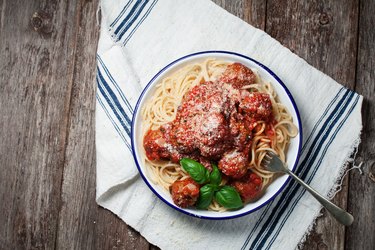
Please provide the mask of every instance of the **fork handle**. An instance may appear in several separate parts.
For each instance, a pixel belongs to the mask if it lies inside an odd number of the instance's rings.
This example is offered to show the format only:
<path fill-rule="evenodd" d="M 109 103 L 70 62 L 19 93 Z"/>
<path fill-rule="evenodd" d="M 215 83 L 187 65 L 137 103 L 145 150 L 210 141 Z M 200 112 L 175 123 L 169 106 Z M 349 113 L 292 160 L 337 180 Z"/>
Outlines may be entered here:
<path fill-rule="evenodd" d="M 351 225 L 354 219 L 352 215 L 336 205 L 324 197 L 312 188 L 298 177 L 292 172 L 288 169 L 287 168 L 287 173 L 291 176 L 300 184 L 307 189 L 307 191 L 317 199 L 333 216 L 336 220 L 342 224 L 347 226 Z"/>

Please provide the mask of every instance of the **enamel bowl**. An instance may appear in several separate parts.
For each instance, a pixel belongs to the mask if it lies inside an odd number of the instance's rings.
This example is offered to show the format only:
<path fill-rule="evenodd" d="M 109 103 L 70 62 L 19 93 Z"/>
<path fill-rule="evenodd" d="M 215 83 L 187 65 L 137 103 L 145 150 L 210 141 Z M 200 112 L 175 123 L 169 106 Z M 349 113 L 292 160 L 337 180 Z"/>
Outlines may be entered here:
<path fill-rule="evenodd" d="M 293 121 L 299 130 L 299 134 L 294 138 L 292 138 L 287 154 L 287 165 L 292 170 L 297 166 L 302 140 L 302 132 L 300 117 L 296 105 L 290 92 L 277 75 L 264 65 L 246 56 L 237 53 L 225 51 L 205 51 L 188 55 L 178 59 L 167 65 L 154 76 L 144 89 L 139 98 L 135 108 L 132 123 L 132 135 L 131 133 L 133 156 L 140 174 L 147 185 L 160 199 L 168 205 L 181 212 L 192 216 L 207 219 L 229 219 L 238 217 L 249 214 L 259 209 L 265 205 L 278 195 L 282 191 L 289 179 L 289 176 L 283 175 L 275 179 L 266 189 L 263 194 L 257 201 L 246 204 L 243 208 L 234 211 L 218 212 L 202 210 L 191 208 L 184 209 L 175 205 L 172 200 L 171 195 L 160 186 L 151 181 L 149 177 L 149 173 L 143 163 L 145 155 L 142 142 L 143 140 L 141 110 L 143 106 L 152 96 L 155 90 L 157 83 L 170 74 L 188 64 L 198 61 L 204 61 L 205 59 L 212 58 L 233 62 L 239 62 L 250 68 L 255 68 L 262 79 L 271 82 L 277 93 L 280 101 L 287 107 L 293 118 Z"/>

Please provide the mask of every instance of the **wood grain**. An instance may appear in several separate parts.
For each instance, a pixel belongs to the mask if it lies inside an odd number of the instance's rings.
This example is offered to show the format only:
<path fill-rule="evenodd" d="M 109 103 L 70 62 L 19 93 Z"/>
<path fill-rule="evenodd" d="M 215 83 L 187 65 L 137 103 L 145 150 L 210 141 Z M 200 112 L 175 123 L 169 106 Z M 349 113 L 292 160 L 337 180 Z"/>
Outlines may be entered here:
<path fill-rule="evenodd" d="M 267 11 L 266 32 L 318 69 L 322 71 L 349 88 L 354 89 L 355 81 L 355 70 L 357 43 L 357 31 L 358 9 L 356 1 L 285 1 L 275 1 L 271 0 L 267 2 Z M 317 221 L 313 231 L 307 239 L 302 249 L 344 249 L 345 243 L 345 227 L 338 223 L 322 209 L 323 214 Z M 343 208 L 346 207 L 348 184 L 347 178 L 344 179 L 342 191 L 332 201 Z"/>
<path fill-rule="evenodd" d="M 375 99 L 375 85 L 374 81 L 375 77 L 375 15 L 375 1 L 361 1 L 360 3 L 358 51 L 358 55 L 356 71 L 356 90 L 364 96 L 364 100 L 362 112 L 363 116 L 363 122 L 362 141 L 357 158 L 357 163 L 363 162 L 363 175 L 356 171 L 352 171 L 350 175 L 349 203 L 348 208 L 353 214 L 355 220 L 352 226 L 348 228 L 346 238 L 346 249 L 375 249 L 375 152 L 375 147 L 374 143 L 375 139 Z"/>
<path fill-rule="evenodd" d="M 75 41 L 74 32 L 65 32 L 75 30 L 74 21 L 76 12 L 74 4 L 64 1 L 38 1 L 2 0 L 0 4 L 1 8 L 0 41 L 0 128 L 0 157 L 1 167 L 0 183 L 1 197 L 0 210 L 2 214 L 0 218 L 0 245 L 4 245 L 11 249 L 34 249 L 39 248 L 54 249 L 60 203 L 60 192 L 64 160 L 71 82 L 69 78 L 72 74 L 71 64 L 73 57 L 71 47 Z"/>
<path fill-rule="evenodd" d="M 256 0 L 232 0 L 234 1 L 228 0 L 211 0 L 218 5 L 226 10 L 230 13 L 236 16 L 254 26 L 260 29 L 264 30 L 265 26 L 266 16 L 266 1 Z"/>

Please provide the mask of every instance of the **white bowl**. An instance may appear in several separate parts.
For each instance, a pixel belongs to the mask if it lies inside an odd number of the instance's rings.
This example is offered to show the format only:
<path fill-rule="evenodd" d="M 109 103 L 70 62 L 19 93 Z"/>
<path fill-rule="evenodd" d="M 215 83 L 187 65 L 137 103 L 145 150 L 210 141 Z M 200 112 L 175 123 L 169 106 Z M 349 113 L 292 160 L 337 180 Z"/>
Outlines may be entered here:
<path fill-rule="evenodd" d="M 139 171 L 143 179 L 152 191 L 163 201 L 168 205 L 183 213 L 196 217 L 208 219 L 230 219 L 245 215 L 255 211 L 266 204 L 279 194 L 286 184 L 289 179 L 289 175 L 284 175 L 277 178 L 267 187 L 261 198 L 254 202 L 246 204 L 243 208 L 234 211 L 218 212 L 188 208 L 184 209 L 179 207 L 174 204 L 170 194 L 160 186 L 152 182 L 148 176 L 148 172 L 145 165 L 143 164 L 145 156 L 143 146 L 142 123 L 141 110 L 143 106 L 152 96 L 155 90 L 156 84 L 176 70 L 181 68 L 188 64 L 210 58 L 232 62 L 238 62 L 248 67 L 257 69 L 260 76 L 263 80 L 271 82 L 277 93 L 280 101 L 288 108 L 299 131 L 298 136 L 292 139 L 287 154 L 287 165 L 292 170 L 297 166 L 302 140 L 302 131 L 299 113 L 291 94 L 281 80 L 272 71 L 262 64 L 246 56 L 237 53 L 225 51 L 204 51 L 185 56 L 172 62 L 166 66 L 152 78 L 141 94 L 135 108 L 132 123 L 132 135 L 131 133 L 133 155 Z"/>

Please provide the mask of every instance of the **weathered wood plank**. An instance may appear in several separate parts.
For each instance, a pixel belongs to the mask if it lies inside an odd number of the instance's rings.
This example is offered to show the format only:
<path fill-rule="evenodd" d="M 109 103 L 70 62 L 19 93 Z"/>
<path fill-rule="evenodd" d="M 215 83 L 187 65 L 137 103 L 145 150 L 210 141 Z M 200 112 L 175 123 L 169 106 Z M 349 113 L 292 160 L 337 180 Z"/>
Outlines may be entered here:
<path fill-rule="evenodd" d="M 211 0 L 218 5 L 225 9 L 229 12 L 243 20 L 256 27 L 260 29 L 264 30 L 266 18 L 266 1 L 254 0 L 246 1 L 248 0 L 236 0 L 232 1 L 228 0 Z"/>
<path fill-rule="evenodd" d="M 95 13 L 97 3 L 87 2 L 84 6 L 81 2 L 77 4 L 77 15 L 75 19 L 77 32 L 77 41 L 73 48 L 75 51 L 74 70 L 71 77 L 73 81 L 71 98 L 69 110 L 68 134 L 65 152 L 65 157 L 61 196 L 62 202 L 61 211 L 59 216 L 56 249 L 93 249 L 93 243 L 95 239 L 96 220 L 95 187 L 93 183 L 95 176 L 95 168 L 94 170 L 95 158 L 94 127 L 95 89 L 94 79 L 95 59 L 98 36 L 98 27 L 96 27 Z"/>
<path fill-rule="evenodd" d="M 1 0 L 0 5 L 0 127 L 0 160 L 1 164 L 0 179 L 0 191 L 1 195 L 0 210 L 0 246 L 10 249 L 54 249 L 60 203 L 60 194 L 64 157 L 68 108 L 70 96 L 72 64 L 73 56 L 71 46 L 75 44 L 75 38 L 74 33 L 75 5 L 65 1 L 43 1 Z"/>
<path fill-rule="evenodd" d="M 375 1 L 360 1 L 359 32 L 359 37 L 356 82 L 356 90 L 364 96 L 364 100 L 362 112 L 363 116 L 363 122 L 362 141 L 357 158 L 357 162 L 363 162 L 363 172 L 362 176 L 358 171 L 353 171 L 350 175 L 350 184 L 348 209 L 353 212 L 355 220 L 352 226 L 347 229 L 346 242 L 346 249 L 374 249 L 375 245 L 375 147 L 374 143 L 375 139 L 375 112 L 375 85 L 374 81 L 375 77 L 375 14 Z"/>
<path fill-rule="evenodd" d="M 99 1 L 82 1 L 77 2 L 77 10 L 79 14 L 76 19 L 77 35 L 77 42 L 75 48 L 75 59 L 71 100 L 68 128 L 69 133 L 67 140 L 62 188 L 62 202 L 57 239 L 56 249 L 148 249 L 149 245 L 147 241 L 129 227 L 120 219 L 109 211 L 99 207 L 95 201 L 96 172 L 95 167 L 95 93 L 96 85 L 95 80 L 96 52 L 99 33 L 99 27 L 96 20 L 96 12 Z"/>
<path fill-rule="evenodd" d="M 355 76 L 356 52 L 358 10 L 357 1 L 316 1 L 312 2 L 308 1 L 274 1 L 272 0 L 267 2 L 267 11 L 266 32 L 278 40 L 284 45 L 303 58 L 312 65 L 329 75 L 339 82 L 354 90 Z M 303 249 L 344 249 L 345 243 L 345 227 L 340 225 L 322 209 L 323 215 L 318 220 L 311 235 L 307 239 L 304 245 Z M 346 207 L 348 184 L 348 178 L 345 178 L 342 191 L 332 200 L 338 205 L 345 208 Z"/>

